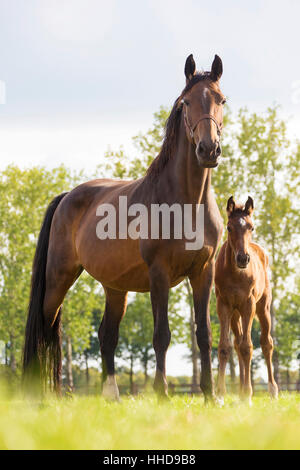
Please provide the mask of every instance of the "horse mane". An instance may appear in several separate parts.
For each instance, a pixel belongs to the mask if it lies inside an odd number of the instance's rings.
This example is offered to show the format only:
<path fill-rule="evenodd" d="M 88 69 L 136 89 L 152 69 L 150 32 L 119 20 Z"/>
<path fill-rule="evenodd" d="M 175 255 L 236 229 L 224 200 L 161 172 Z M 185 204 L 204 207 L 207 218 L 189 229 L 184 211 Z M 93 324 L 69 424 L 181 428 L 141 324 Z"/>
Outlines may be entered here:
<path fill-rule="evenodd" d="M 174 153 L 177 145 L 178 137 L 178 132 L 181 118 L 181 114 L 183 105 L 182 100 L 186 93 L 198 82 L 210 78 L 210 72 L 196 72 L 187 84 L 180 95 L 175 101 L 165 125 L 163 141 L 161 149 L 159 153 L 147 170 L 146 176 L 152 179 L 156 179 L 168 162 Z"/>

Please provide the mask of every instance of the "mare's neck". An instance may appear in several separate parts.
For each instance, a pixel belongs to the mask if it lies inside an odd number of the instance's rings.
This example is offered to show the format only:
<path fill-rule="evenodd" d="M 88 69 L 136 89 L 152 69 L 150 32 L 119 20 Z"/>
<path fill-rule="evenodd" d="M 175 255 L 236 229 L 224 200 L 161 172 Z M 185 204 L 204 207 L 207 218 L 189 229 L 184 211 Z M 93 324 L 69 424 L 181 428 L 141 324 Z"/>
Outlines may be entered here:
<path fill-rule="evenodd" d="M 211 169 L 201 167 L 197 159 L 195 152 L 195 145 L 190 142 L 187 138 L 184 123 L 182 117 L 180 127 L 180 133 L 177 146 L 175 153 L 170 159 L 162 175 L 162 183 L 168 185 L 168 187 L 174 196 L 174 199 L 182 203 L 199 204 L 205 201 L 207 193 L 209 192 L 211 183 Z"/>

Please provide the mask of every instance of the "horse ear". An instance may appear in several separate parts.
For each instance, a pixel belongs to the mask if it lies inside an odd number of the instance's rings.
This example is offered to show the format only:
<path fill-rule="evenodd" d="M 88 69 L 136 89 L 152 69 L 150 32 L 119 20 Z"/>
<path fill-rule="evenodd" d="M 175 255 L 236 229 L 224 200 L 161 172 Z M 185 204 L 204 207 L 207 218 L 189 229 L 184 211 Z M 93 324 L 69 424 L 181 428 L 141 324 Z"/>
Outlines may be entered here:
<path fill-rule="evenodd" d="M 251 215 L 254 209 L 254 204 L 253 199 L 249 196 L 247 201 L 245 205 L 244 211 L 245 211 L 247 215 Z"/>
<path fill-rule="evenodd" d="M 194 74 L 195 74 L 196 66 L 195 62 L 193 58 L 193 54 L 190 54 L 187 58 L 186 60 L 184 72 L 185 74 L 187 83 L 191 80 Z"/>
<path fill-rule="evenodd" d="M 221 77 L 223 72 L 223 67 L 221 58 L 217 55 L 215 55 L 214 61 L 213 61 L 210 75 L 212 80 L 214 81 L 218 81 Z"/>
<path fill-rule="evenodd" d="M 233 196 L 232 196 L 228 199 L 227 203 L 227 207 L 226 208 L 228 216 L 230 216 L 234 210 L 235 208 L 235 202 L 233 198 Z"/>

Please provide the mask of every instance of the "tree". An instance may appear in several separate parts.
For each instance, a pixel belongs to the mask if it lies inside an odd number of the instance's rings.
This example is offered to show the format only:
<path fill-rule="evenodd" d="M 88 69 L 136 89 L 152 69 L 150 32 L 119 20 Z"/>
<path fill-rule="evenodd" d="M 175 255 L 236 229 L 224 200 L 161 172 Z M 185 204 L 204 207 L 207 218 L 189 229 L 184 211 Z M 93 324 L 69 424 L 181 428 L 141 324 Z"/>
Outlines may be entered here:
<path fill-rule="evenodd" d="M 286 383 L 289 388 L 290 376 L 290 366 L 293 359 L 297 360 L 297 353 L 299 352 L 300 342 L 300 322 L 299 317 L 300 293 L 300 277 L 296 280 L 295 287 L 296 287 L 295 292 L 288 292 L 286 296 L 280 302 L 277 312 L 277 337 L 278 353 L 280 364 L 286 369 Z"/>
<path fill-rule="evenodd" d="M 118 347 L 117 350 L 117 356 L 128 361 L 130 365 L 129 369 L 130 389 L 132 394 L 133 386 L 134 367 L 137 361 L 141 364 L 144 374 L 144 385 L 147 386 L 149 369 L 155 364 L 155 356 L 152 344 L 153 330 L 153 318 L 151 302 L 149 293 L 142 294 L 138 292 L 132 301 L 128 305 L 125 317 L 121 322 Z M 185 337 L 182 333 L 182 328 L 184 325 L 184 319 L 179 313 L 180 292 L 175 288 L 170 290 L 169 299 L 169 319 L 170 329 L 172 333 L 172 343 L 174 344 L 185 341 Z"/>
<path fill-rule="evenodd" d="M 300 155 L 299 146 L 293 151 L 286 136 L 286 124 L 278 115 L 278 107 L 268 109 L 265 116 L 259 116 L 255 113 L 250 114 L 246 109 L 242 109 L 239 114 L 240 130 L 237 135 L 238 148 L 243 160 L 242 166 L 247 177 L 247 188 L 255 202 L 255 221 L 257 237 L 257 241 L 265 247 L 270 259 L 272 286 L 272 304 L 271 308 L 272 322 L 272 331 L 275 342 L 274 364 L 275 372 L 275 380 L 279 380 L 279 354 L 277 337 L 278 331 L 276 324 L 276 313 L 280 308 L 280 303 L 288 291 L 287 286 L 287 279 L 291 278 L 295 272 L 295 267 L 299 261 L 299 228 L 300 224 L 299 211 L 299 177 Z"/>
<path fill-rule="evenodd" d="M 26 318 L 26 312 L 29 295 L 31 270 L 36 242 L 44 212 L 53 197 L 70 187 L 71 181 L 68 171 L 63 165 L 51 171 L 38 167 L 23 170 L 11 164 L 0 175 L 0 337 L 6 344 L 9 365 L 14 374 L 19 370 Z"/>
<path fill-rule="evenodd" d="M 73 391 L 74 385 L 72 369 L 72 361 L 73 355 L 77 353 L 78 356 L 83 356 L 90 346 L 90 341 L 93 331 L 93 313 L 100 303 L 100 289 L 98 283 L 86 273 L 83 273 L 72 287 L 67 294 L 64 302 L 62 319 L 64 343 L 65 343 L 66 371 L 67 383 L 69 391 Z"/>

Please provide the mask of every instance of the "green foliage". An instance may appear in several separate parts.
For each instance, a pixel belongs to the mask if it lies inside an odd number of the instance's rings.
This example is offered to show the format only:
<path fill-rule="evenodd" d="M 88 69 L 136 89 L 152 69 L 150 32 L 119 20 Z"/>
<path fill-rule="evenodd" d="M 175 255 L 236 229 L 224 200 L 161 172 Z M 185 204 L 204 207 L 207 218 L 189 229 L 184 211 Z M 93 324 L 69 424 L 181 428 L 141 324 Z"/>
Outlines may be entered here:
<path fill-rule="evenodd" d="M 286 296 L 280 302 L 277 315 L 277 327 L 276 332 L 278 352 L 280 363 L 289 370 L 292 358 L 293 360 L 300 359 L 300 321 L 299 316 L 300 294 L 300 278 L 298 278 L 296 284 L 296 293 L 288 292 Z"/>
<path fill-rule="evenodd" d="M 63 309 L 63 328 L 64 334 L 70 336 L 72 340 L 73 351 L 82 353 L 90 347 L 90 339 L 94 330 L 93 325 L 93 312 L 98 308 L 101 300 L 103 304 L 103 298 L 100 297 L 100 293 L 99 284 L 90 276 L 86 273 L 83 273 L 69 291 L 66 296 Z"/>
<path fill-rule="evenodd" d="M 20 361 L 26 318 L 26 310 L 29 296 L 31 268 L 37 238 L 44 213 L 47 206 L 53 197 L 65 190 L 70 188 L 71 183 L 68 170 L 63 166 L 50 171 L 36 167 L 27 170 L 22 170 L 15 166 L 10 166 L 0 174 L 0 319 L 0 337 L 9 347 L 11 369 L 16 369 Z"/>

